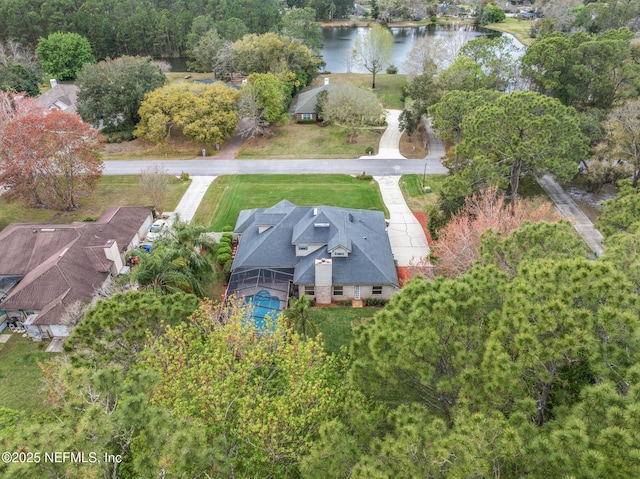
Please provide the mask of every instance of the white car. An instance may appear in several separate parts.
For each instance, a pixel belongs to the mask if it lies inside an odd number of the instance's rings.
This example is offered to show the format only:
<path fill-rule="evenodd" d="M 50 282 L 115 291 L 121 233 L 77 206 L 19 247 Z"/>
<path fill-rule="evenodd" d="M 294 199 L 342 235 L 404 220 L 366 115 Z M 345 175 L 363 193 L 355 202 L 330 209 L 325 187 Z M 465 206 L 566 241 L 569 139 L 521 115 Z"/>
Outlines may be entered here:
<path fill-rule="evenodd" d="M 146 236 L 146 240 L 149 242 L 153 242 L 164 234 L 167 229 L 167 222 L 161 219 L 157 220 L 150 226 L 149 231 Z"/>

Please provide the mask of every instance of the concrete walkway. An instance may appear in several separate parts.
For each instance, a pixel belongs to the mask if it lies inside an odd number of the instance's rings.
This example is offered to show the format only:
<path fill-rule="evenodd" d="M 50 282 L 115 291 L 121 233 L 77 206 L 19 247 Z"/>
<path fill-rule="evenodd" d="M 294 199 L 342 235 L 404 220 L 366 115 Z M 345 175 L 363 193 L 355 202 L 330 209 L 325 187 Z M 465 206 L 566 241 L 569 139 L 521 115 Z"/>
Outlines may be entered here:
<path fill-rule="evenodd" d="M 573 223 L 574 228 L 583 239 L 589 248 L 598 256 L 602 255 L 604 250 L 603 243 L 603 236 L 594 226 L 588 218 L 579 208 L 573 200 L 557 182 L 552 175 L 548 174 L 539 179 L 538 182 L 554 203 L 560 215 Z"/>
<path fill-rule="evenodd" d="M 375 155 L 367 155 L 359 158 L 362 159 L 407 159 L 399 152 L 399 144 L 402 133 L 399 129 L 399 117 L 403 110 L 395 110 L 391 109 L 386 111 L 386 117 L 387 127 L 382 136 L 379 143 L 378 153 Z"/>
<path fill-rule="evenodd" d="M 180 220 L 188 223 L 192 220 L 201 201 L 210 185 L 218 177 L 214 176 L 195 176 L 191 178 L 191 184 L 184 194 L 181 200 L 177 206 L 174 212 L 165 212 L 169 217 L 169 223 L 173 222 L 174 218 L 178 215 Z"/>
<path fill-rule="evenodd" d="M 384 202 L 390 214 L 390 220 L 388 228 L 388 233 L 394 258 L 399 266 L 408 266 L 426 256 L 429 252 L 429 247 L 422 227 L 408 207 L 399 186 L 400 176 L 377 176 L 373 177 L 378 183 Z"/>

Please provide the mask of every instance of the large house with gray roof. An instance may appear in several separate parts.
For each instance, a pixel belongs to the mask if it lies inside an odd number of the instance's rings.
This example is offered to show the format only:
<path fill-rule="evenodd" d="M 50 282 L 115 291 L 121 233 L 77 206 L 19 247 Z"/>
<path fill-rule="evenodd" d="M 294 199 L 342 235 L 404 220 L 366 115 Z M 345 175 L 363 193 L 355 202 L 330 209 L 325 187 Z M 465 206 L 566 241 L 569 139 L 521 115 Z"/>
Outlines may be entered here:
<path fill-rule="evenodd" d="M 233 264 L 228 293 L 249 298 L 261 293 L 280 300 L 280 310 L 286 307 L 287 297 L 305 294 L 319 304 L 328 304 L 340 300 L 375 298 L 389 299 L 399 286 L 397 274 L 383 213 L 378 211 L 350 209 L 326 206 L 297 206 L 286 199 L 271 207 L 241 211 L 234 230 L 240 239 Z"/>

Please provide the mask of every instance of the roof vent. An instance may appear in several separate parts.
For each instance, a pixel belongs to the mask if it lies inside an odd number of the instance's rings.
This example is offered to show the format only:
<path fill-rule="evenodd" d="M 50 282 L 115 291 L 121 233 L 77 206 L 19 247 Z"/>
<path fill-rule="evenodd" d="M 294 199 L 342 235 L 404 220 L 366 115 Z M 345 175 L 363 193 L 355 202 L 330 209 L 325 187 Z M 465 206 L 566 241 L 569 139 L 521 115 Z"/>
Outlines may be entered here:
<path fill-rule="evenodd" d="M 324 77 L 324 85 L 328 85 L 329 83 L 329 77 Z"/>
<path fill-rule="evenodd" d="M 315 222 L 314 227 L 323 228 L 327 228 L 331 225 L 328 223 L 316 223 Z"/>
<path fill-rule="evenodd" d="M 317 216 L 318 212 L 318 208 L 316 207 L 314 207 L 313 212 L 313 216 Z"/>
<path fill-rule="evenodd" d="M 53 228 L 41 228 L 40 231 L 43 232 L 55 232 L 55 229 Z"/>

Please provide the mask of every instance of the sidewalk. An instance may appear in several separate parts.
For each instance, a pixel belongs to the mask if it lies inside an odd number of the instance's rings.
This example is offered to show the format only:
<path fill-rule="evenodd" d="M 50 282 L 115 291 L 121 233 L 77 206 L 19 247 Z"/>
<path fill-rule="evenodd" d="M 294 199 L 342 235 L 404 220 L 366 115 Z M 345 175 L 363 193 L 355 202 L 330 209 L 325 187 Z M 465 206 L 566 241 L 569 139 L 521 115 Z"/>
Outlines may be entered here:
<path fill-rule="evenodd" d="M 405 201 L 399 186 L 400 176 L 373 177 L 378 183 L 384 202 L 390 214 L 390 221 L 387 229 L 392 251 L 398 266 L 408 266 L 426 256 L 429 252 L 429 247 L 422 227 L 407 205 Z"/>

